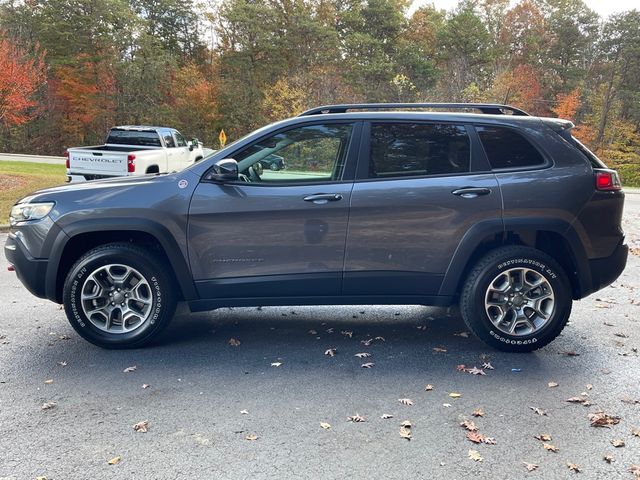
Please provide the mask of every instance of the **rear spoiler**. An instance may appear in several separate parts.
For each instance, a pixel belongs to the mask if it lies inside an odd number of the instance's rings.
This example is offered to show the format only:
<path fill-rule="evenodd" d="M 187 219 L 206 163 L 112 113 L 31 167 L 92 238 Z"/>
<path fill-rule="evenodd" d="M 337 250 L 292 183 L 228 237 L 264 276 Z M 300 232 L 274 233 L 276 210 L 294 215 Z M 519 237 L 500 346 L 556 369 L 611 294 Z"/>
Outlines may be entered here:
<path fill-rule="evenodd" d="M 540 117 L 540 120 L 547 126 L 558 133 L 562 133 L 562 132 L 571 130 L 575 127 L 574 123 L 568 120 L 561 119 L 557 118 L 544 117 Z"/>

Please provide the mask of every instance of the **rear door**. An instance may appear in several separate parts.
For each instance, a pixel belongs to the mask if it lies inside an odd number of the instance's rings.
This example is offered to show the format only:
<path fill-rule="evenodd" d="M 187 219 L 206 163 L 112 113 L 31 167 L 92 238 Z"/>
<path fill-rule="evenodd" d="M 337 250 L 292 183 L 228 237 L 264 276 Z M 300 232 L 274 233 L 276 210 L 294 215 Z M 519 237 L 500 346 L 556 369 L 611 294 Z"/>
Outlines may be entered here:
<path fill-rule="evenodd" d="M 239 181 L 227 183 L 202 181 L 195 190 L 190 206 L 188 236 L 190 263 L 201 298 L 294 297 L 336 296 L 340 293 L 350 199 L 359 143 L 359 124 L 351 122 L 321 122 L 290 127 L 265 136 L 229 155 L 238 161 L 241 177 Z M 285 158 L 286 168 L 276 171 L 264 169 L 261 161 L 274 153 Z"/>
<path fill-rule="evenodd" d="M 501 196 L 495 175 L 491 173 L 473 130 L 462 124 L 439 122 L 384 122 L 365 123 L 363 134 L 365 139 L 359 160 L 357 176 L 351 199 L 351 208 L 346 251 L 343 290 L 344 295 L 437 295 L 454 252 L 467 231 L 481 221 L 490 220 L 501 224 Z"/>

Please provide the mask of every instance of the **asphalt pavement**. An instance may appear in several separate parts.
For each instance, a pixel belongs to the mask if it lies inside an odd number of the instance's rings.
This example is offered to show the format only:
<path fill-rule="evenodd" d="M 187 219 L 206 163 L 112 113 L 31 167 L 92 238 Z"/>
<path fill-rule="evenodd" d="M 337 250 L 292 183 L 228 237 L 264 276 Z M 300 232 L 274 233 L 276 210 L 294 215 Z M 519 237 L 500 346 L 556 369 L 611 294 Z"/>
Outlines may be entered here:
<path fill-rule="evenodd" d="M 236 479 L 408 479 L 635 478 L 628 468 L 640 464 L 640 437 L 631 432 L 640 428 L 640 256 L 632 255 L 625 272 L 614 285 L 575 304 L 570 323 L 557 341 L 532 354 L 503 354 L 462 333 L 466 330 L 456 310 L 391 306 L 252 308 L 223 309 L 209 313 L 189 314 L 183 306 L 157 346 L 133 351 L 107 351 L 90 345 L 75 335 L 59 306 L 31 296 L 4 266 L 0 272 L 0 479 Z M 630 244 L 640 248 L 640 195 L 628 195 L 625 225 Z M 588 415 L 599 410 L 621 418 L 612 428 L 591 427 Z M 472 444 L 460 422 L 471 419 L 482 436 L 495 440 L 496 444 Z M 457 365 L 480 368 L 487 361 L 493 367 L 480 376 L 457 370 Z M 400 422 L 411 421 L 411 441 L 400 436 Z M 134 431 L 133 424 L 148 420 L 148 432 Z M 578 395 L 590 405 L 565 401 Z M 482 460 L 472 460 L 470 450 L 477 451 Z M 552 438 L 544 442 L 533 437 L 545 434 Z M 539 465 L 531 473 L 523 462 Z M 570 471 L 568 463 L 577 465 L 581 473 Z M 358 414 L 365 422 L 346 421 Z M 484 416 L 472 417 L 475 409 L 482 409 Z M 372 354 L 367 359 L 353 356 L 364 352 Z M 414 405 L 403 405 L 398 399 L 410 399 Z M 615 440 L 622 440 L 626 446 L 613 447 Z M 544 444 L 556 446 L 557 452 L 545 449 Z M 335 356 L 324 355 L 335 347 Z M 43 411 L 46 402 L 56 404 Z"/>

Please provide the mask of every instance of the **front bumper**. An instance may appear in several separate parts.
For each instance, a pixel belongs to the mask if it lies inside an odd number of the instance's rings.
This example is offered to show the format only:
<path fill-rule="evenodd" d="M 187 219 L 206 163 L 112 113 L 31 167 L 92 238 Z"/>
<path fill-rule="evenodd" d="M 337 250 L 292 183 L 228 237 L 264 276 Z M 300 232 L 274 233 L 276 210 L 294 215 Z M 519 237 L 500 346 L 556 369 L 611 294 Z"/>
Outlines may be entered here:
<path fill-rule="evenodd" d="M 628 254 L 628 247 L 622 239 L 612 255 L 608 257 L 589 260 L 589 264 L 592 278 L 592 292 L 599 290 L 613 283 L 620 275 L 623 271 L 626 265 Z"/>
<path fill-rule="evenodd" d="M 47 259 L 38 259 L 31 257 L 27 249 L 20 240 L 20 239 L 10 233 L 4 248 L 6 259 L 13 265 L 18 278 L 33 295 L 42 298 L 46 298 L 45 289 L 45 276 L 48 263 Z"/>

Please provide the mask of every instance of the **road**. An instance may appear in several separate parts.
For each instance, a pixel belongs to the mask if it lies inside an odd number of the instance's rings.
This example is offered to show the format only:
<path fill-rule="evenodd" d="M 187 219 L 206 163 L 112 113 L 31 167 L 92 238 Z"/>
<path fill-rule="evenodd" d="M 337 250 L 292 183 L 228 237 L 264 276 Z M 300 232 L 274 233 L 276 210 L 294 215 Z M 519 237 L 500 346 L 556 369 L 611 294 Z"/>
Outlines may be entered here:
<path fill-rule="evenodd" d="M 457 478 L 496 479 L 535 478 L 574 478 L 566 463 L 576 463 L 583 472 L 576 478 L 634 478 L 628 470 L 632 464 L 640 465 L 640 437 L 632 435 L 632 428 L 640 429 L 640 257 L 632 255 L 625 273 L 613 286 L 575 304 L 573 316 L 563 335 L 546 348 L 531 354 L 507 354 L 492 350 L 474 338 L 455 335 L 466 330 L 456 311 L 412 306 L 401 307 L 243 308 L 189 315 L 183 308 L 157 347 L 131 351 L 104 351 L 77 338 L 58 306 L 31 296 L 7 270 L 0 271 L 0 473 L 2 479 L 160 479 L 346 479 L 375 478 L 386 479 Z M 640 195 L 629 195 L 624 220 L 630 243 L 640 247 Z M 496 440 L 497 445 L 471 444 L 459 422 L 471 418 L 481 433 Z M 612 428 L 590 427 L 588 414 L 601 409 L 622 419 Z M 456 365 L 479 366 L 487 360 L 495 367 L 483 376 L 456 371 Z M 399 424 L 405 419 L 413 423 L 411 442 L 399 437 Z M 549 434 L 558 453 L 548 452 L 534 435 Z M 565 402 L 584 391 L 591 406 Z M 148 419 L 148 433 L 135 432 L 132 425 Z M 347 417 L 359 414 L 367 419 L 361 423 L 346 422 Z M 385 338 L 365 347 L 360 341 L 379 336 Z M 469 459 L 469 449 L 478 451 L 483 461 Z M 611 440 L 623 439 L 627 446 L 614 449 Z M 523 461 L 540 465 L 528 474 Z M 476 408 L 484 409 L 484 417 L 470 417 Z M 358 352 L 371 352 L 371 358 L 355 358 Z M 400 398 L 411 398 L 413 406 L 401 405 Z M 44 402 L 55 402 L 53 409 L 41 410 Z M 373 369 L 360 368 L 364 362 L 375 362 Z M 530 407 L 541 408 L 547 415 L 537 415 Z M 227 344 L 231 338 L 241 341 L 238 347 Z M 106 463 L 114 457 L 121 457 L 116 466 Z M 602 456 L 612 455 L 615 461 L 609 465 Z M 320 422 L 330 423 L 331 429 L 321 429 Z M 333 358 L 323 352 L 336 347 Z"/>

